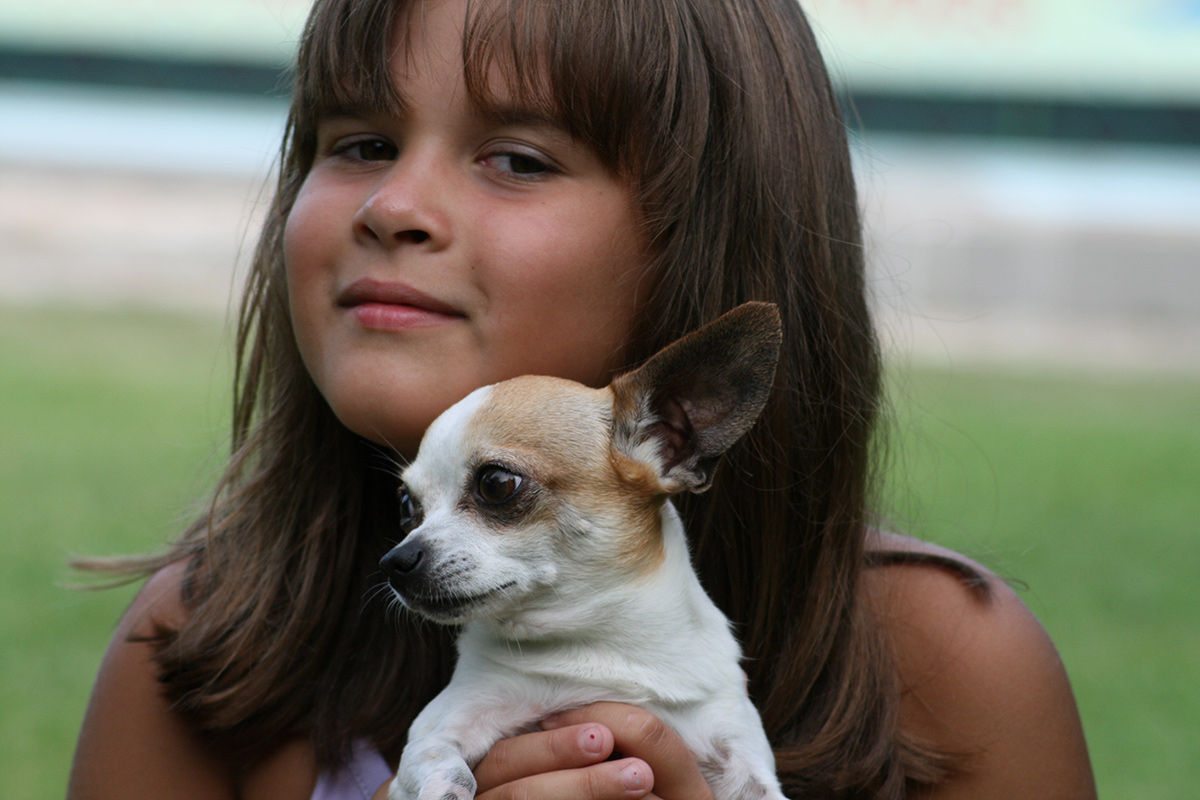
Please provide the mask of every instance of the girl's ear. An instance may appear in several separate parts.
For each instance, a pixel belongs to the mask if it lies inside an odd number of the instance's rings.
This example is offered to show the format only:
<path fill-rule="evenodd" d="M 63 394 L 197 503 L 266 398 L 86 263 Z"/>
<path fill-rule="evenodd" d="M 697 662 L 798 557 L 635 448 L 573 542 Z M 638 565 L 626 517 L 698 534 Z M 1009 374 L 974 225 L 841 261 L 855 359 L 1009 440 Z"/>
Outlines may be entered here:
<path fill-rule="evenodd" d="M 613 446 L 620 452 L 654 467 L 664 492 L 672 494 L 687 490 L 698 492 L 708 489 L 717 459 L 751 427 L 764 406 L 772 388 L 782 335 L 780 317 L 774 303 L 745 303 L 663 349 L 641 367 L 612 381 L 614 400 Z"/>

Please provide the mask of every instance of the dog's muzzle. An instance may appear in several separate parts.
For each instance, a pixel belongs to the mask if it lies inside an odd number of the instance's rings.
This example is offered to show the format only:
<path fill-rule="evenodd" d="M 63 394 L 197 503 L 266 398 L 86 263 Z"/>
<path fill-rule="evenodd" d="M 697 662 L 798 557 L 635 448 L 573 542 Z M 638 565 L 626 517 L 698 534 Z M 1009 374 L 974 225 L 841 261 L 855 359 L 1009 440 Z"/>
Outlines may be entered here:
<path fill-rule="evenodd" d="M 425 542 L 410 538 L 388 552 L 380 561 L 380 567 L 394 593 L 410 610 L 439 622 L 458 622 L 467 614 L 516 585 L 516 581 L 511 581 L 479 591 L 445 585 L 439 579 L 436 564 L 438 559 Z"/>

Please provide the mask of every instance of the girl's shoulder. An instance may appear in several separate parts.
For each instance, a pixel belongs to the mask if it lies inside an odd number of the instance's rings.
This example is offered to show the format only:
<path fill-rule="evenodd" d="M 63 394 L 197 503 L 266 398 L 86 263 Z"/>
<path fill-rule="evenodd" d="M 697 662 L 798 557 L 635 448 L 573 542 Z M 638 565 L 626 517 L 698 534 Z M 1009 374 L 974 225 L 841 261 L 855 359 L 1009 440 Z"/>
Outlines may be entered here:
<path fill-rule="evenodd" d="M 865 570 L 865 598 L 893 650 L 902 689 L 900 727 L 943 750 L 965 755 L 964 772 L 930 797 L 1093 797 L 1095 792 L 1077 707 L 1061 660 L 1045 629 L 1013 590 L 987 569 L 952 551 L 897 534 L 873 532 L 867 548 L 872 555 L 890 554 L 894 557 L 872 559 L 878 566 Z"/>
<path fill-rule="evenodd" d="M 187 561 L 175 561 L 153 573 L 144 583 L 126 612 L 121 624 L 128 636 L 137 639 L 150 639 L 163 630 L 178 630 L 188 620 L 188 613 L 184 598 L 184 586 L 188 568 Z"/>
<path fill-rule="evenodd" d="M 153 642 L 164 631 L 177 630 L 189 620 L 184 596 L 187 562 L 175 562 L 155 572 L 144 584 L 121 619 L 104 656 L 84 720 L 74 760 L 68 794 L 71 799 L 139 796 L 241 798 L 308 798 L 316 779 L 315 760 L 307 742 L 284 742 L 269 758 L 249 769 L 239 769 L 228 756 L 178 715 L 161 692 Z"/>

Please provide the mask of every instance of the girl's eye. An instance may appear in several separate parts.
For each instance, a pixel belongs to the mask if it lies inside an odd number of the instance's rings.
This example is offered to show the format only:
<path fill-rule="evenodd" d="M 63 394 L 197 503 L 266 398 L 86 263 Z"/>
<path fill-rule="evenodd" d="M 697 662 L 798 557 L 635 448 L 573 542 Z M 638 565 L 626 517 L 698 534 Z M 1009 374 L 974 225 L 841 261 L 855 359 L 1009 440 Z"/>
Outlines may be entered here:
<path fill-rule="evenodd" d="M 511 499 L 517 492 L 523 481 L 522 477 L 498 466 L 492 465 L 486 465 L 479 470 L 476 477 L 476 493 L 483 502 L 489 505 L 498 505 Z"/>
<path fill-rule="evenodd" d="M 396 146 L 386 140 L 377 138 L 369 138 L 350 141 L 335 147 L 335 154 L 345 156 L 355 160 L 367 162 L 390 161 L 396 159 L 398 152 Z"/>
<path fill-rule="evenodd" d="M 516 152 L 497 152 L 489 155 L 484 159 L 485 163 L 494 169 L 520 179 L 540 178 L 557 172 L 554 168 L 538 157 L 526 153 Z"/>

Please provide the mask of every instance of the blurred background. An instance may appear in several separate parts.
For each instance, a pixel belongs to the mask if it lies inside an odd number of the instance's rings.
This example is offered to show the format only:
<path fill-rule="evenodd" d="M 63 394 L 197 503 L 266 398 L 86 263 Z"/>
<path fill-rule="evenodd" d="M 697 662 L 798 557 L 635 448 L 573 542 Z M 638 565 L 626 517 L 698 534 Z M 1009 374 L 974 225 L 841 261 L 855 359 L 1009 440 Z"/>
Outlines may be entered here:
<path fill-rule="evenodd" d="M 1191 797 L 1200 775 L 1200 590 L 1200 111 L 1200 3 L 1195 0 L 806 0 L 808 10 L 847 108 L 867 225 L 872 293 L 890 364 L 889 485 L 882 507 L 894 525 L 976 556 L 1016 584 L 1058 643 L 1079 696 L 1102 796 Z M 308 3 L 302 0 L 41 0 L 0 5 L 0 730 L 7 797 L 61 796 L 87 694 L 109 633 L 132 590 L 73 592 L 69 557 L 151 551 L 176 534 L 222 462 L 229 393 L 229 312 L 263 207 L 286 110 L 287 72 Z"/>

